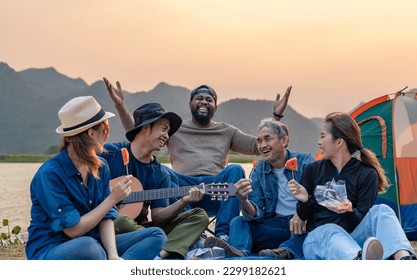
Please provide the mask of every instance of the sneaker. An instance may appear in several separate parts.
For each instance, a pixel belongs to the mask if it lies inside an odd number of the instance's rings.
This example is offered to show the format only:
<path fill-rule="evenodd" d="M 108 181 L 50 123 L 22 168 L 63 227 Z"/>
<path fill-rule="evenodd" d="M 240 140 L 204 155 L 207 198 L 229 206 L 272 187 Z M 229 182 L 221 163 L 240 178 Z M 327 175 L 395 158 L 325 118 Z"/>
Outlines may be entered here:
<path fill-rule="evenodd" d="M 294 257 L 294 255 L 290 252 L 284 248 L 278 248 L 276 249 L 265 249 L 260 251 L 259 254 L 261 256 L 267 256 L 276 258 L 289 259 L 293 259 Z"/>
<path fill-rule="evenodd" d="M 383 249 L 382 245 L 378 239 L 374 237 L 369 237 L 365 242 L 362 250 L 358 252 L 358 256 L 354 259 L 369 260 L 381 260 L 383 255 Z"/>
<path fill-rule="evenodd" d="M 205 249 L 206 248 L 210 248 L 217 247 L 224 249 L 225 255 L 227 257 L 242 257 L 246 256 L 245 253 L 232 246 L 225 241 L 219 238 L 215 237 L 208 237 L 204 244 Z"/>
<path fill-rule="evenodd" d="M 219 238 L 227 242 L 228 242 L 229 238 L 229 236 L 225 234 L 223 235 L 218 236 L 218 238 Z"/>
<path fill-rule="evenodd" d="M 416 255 L 412 254 L 412 255 L 405 256 L 399 259 L 402 260 L 417 260 L 417 259 Z"/>

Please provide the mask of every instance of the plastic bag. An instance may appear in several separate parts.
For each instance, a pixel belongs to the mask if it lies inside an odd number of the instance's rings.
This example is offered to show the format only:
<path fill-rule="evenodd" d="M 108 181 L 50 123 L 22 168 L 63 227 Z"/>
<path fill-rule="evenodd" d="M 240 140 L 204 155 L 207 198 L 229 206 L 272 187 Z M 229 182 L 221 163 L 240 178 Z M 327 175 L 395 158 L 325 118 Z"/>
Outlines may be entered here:
<path fill-rule="evenodd" d="M 188 252 L 185 257 L 186 260 L 203 260 L 201 259 L 207 260 L 211 260 L 223 258 L 225 257 L 225 253 L 223 248 L 215 247 L 211 248 L 202 248 L 194 249 Z"/>
<path fill-rule="evenodd" d="M 206 234 L 203 232 L 200 236 L 198 240 L 191 246 L 190 245 L 189 251 L 196 249 L 199 249 L 204 248 L 204 244 L 207 238 Z"/>
<path fill-rule="evenodd" d="M 351 204 L 347 198 L 347 194 L 345 182 L 344 180 L 338 180 L 337 183 L 334 179 L 328 182 L 324 185 L 318 185 L 314 191 L 314 195 L 318 203 L 323 206 L 334 212 L 339 213 L 348 211 L 352 211 Z"/>

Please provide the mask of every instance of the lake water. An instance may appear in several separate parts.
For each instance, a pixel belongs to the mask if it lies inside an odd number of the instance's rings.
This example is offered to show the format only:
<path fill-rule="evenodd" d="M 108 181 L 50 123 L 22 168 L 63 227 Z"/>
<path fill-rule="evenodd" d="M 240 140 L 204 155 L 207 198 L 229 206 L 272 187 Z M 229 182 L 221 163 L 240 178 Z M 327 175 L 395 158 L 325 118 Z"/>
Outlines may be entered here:
<path fill-rule="evenodd" d="M 31 206 L 30 195 L 30 184 L 34 175 L 41 165 L 40 163 L 0 163 L 0 220 L 7 219 L 9 220 L 10 229 L 15 226 L 21 226 L 23 236 L 25 239 L 28 231 L 26 231 L 30 221 L 30 210 Z M 252 167 L 252 163 L 241 164 L 245 170 L 247 175 L 248 175 Z M 7 229 L 2 228 L 2 223 L 0 223 L 0 232 L 6 232 Z"/>

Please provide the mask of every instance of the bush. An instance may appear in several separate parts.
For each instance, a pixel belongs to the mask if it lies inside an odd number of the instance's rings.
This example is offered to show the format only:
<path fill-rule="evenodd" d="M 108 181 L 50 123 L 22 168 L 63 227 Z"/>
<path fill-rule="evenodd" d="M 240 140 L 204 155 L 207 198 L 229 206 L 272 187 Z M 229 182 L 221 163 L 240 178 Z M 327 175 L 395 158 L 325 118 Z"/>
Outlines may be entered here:
<path fill-rule="evenodd" d="M 20 232 L 22 227 L 18 226 L 13 227 L 11 233 L 10 230 L 9 223 L 8 219 L 3 219 L 3 224 L 2 222 L 3 227 L 7 227 L 7 233 L 5 232 L 1 232 L 0 235 L 1 233 L 0 245 L 4 246 L 11 245 L 16 245 L 23 244 L 23 242 L 19 239 L 18 235 Z"/>

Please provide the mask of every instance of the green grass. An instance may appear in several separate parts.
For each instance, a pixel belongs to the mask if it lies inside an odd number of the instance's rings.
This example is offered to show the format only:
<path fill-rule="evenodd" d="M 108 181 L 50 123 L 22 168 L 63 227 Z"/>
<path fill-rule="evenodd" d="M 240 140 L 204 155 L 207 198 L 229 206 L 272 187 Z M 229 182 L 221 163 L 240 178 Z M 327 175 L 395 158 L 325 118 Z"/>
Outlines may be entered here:
<path fill-rule="evenodd" d="M 11 153 L 13 154 L 0 155 L 0 163 L 42 163 L 54 156 L 54 154 L 23 154 Z M 243 155 L 237 153 L 231 152 L 229 155 L 229 163 L 250 163 L 255 160 L 259 160 L 259 157 L 255 156 Z M 164 163 L 169 163 L 169 158 L 167 152 L 156 152 L 154 154 L 159 162 Z"/>
<path fill-rule="evenodd" d="M 233 153 L 229 153 L 229 162 L 232 163 L 251 163 L 255 160 L 259 160 L 260 158 L 259 156 L 241 155 L 242 154 Z"/>
<path fill-rule="evenodd" d="M 53 154 L 9 154 L 5 155 L 0 155 L 0 163 L 42 163 L 55 155 Z"/>
<path fill-rule="evenodd" d="M 260 158 L 261 157 L 239 154 L 234 152 L 230 152 L 229 154 L 229 158 L 228 162 L 231 163 L 251 163 L 255 160 L 259 160 Z M 162 163 L 169 163 L 169 157 L 167 153 L 162 151 L 158 152 L 153 153 L 156 157 L 159 162 Z"/>

